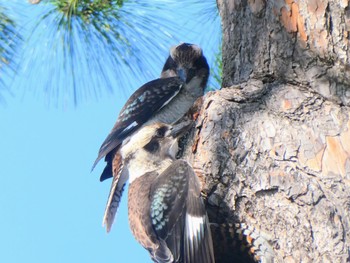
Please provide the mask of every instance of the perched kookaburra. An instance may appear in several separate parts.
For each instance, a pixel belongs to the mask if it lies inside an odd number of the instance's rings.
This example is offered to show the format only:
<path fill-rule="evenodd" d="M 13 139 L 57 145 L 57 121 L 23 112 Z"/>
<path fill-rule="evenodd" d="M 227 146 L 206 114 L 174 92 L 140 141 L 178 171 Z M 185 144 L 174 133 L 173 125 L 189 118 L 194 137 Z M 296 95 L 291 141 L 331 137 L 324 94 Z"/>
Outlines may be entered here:
<path fill-rule="evenodd" d="M 164 66 L 161 74 L 161 78 L 146 83 L 133 93 L 122 109 L 114 126 L 100 148 L 98 156 L 93 166 L 93 169 L 100 159 L 106 157 L 107 166 L 100 178 L 102 181 L 113 176 L 112 173 L 112 161 L 115 154 L 114 150 L 118 148 L 124 140 L 135 132 L 141 126 L 157 122 L 161 122 L 170 124 L 179 120 L 191 107 L 197 98 L 203 95 L 204 91 L 209 75 L 209 67 L 200 47 L 193 44 L 184 43 L 171 48 L 169 56 Z"/>
<path fill-rule="evenodd" d="M 149 125 L 153 123 L 160 122 L 171 124 L 177 121 L 183 117 L 191 107 L 197 98 L 203 95 L 209 74 L 209 67 L 200 46 L 184 43 L 171 48 L 169 56 L 164 66 L 161 74 L 161 78 L 151 81 L 145 84 L 132 94 L 122 109 L 115 125 L 112 130 L 103 143 L 93 167 L 104 157 L 107 164 L 100 178 L 101 182 L 102 181 L 113 176 L 113 180 L 106 208 L 104 219 L 104 223 L 107 227 L 107 231 L 110 231 L 111 225 L 114 219 L 125 184 L 128 179 L 128 172 L 125 171 L 122 156 L 119 152 L 123 146 L 135 133 L 140 127 Z"/>
<path fill-rule="evenodd" d="M 154 262 L 163 263 L 215 263 L 211 234 L 207 214 L 201 197 L 200 182 L 189 163 L 183 160 L 175 160 L 178 149 L 178 143 L 177 138 L 185 131 L 189 129 L 190 122 L 183 122 L 173 126 L 161 123 L 156 123 L 140 128 L 121 149 L 121 155 L 124 160 L 124 166 L 128 171 L 130 179 L 128 198 L 129 223 L 133 234 L 140 244 L 148 250 Z"/>

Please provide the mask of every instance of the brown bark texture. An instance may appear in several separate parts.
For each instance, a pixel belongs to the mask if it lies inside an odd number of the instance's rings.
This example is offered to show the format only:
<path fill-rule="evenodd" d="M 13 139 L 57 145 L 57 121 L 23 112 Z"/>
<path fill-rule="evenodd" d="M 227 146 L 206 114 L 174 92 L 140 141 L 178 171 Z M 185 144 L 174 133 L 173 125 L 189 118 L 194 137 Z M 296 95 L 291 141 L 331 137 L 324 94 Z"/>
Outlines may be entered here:
<path fill-rule="evenodd" d="M 222 20 L 223 32 L 223 88 L 219 91 L 207 93 L 204 99 L 193 137 L 193 144 L 186 152 L 203 184 L 203 192 L 206 197 L 210 220 L 213 224 L 214 243 L 217 262 L 251 262 L 247 259 L 229 254 L 238 251 L 244 254 L 244 246 L 255 260 L 263 262 L 350 262 L 350 68 L 349 64 L 350 12 L 349 2 L 344 0 L 218 0 L 218 6 Z"/>

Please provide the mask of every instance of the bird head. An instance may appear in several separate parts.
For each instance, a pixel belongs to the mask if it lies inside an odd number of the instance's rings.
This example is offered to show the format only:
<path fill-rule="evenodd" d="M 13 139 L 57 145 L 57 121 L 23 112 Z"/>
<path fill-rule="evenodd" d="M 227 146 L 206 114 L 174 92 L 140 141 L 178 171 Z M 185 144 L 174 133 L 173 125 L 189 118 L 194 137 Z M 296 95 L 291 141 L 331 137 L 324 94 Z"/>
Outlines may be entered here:
<path fill-rule="evenodd" d="M 191 120 L 174 125 L 170 125 L 163 123 L 155 123 L 141 128 L 126 142 L 121 146 L 121 154 L 125 163 L 130 171 L 130 176 L 139 176 L 153 170 L 161 170 L 174 160 L 178 151 L 178 139 L 193 126 Z"/>
<path fill-rule="evenodd" d="M 196 60 L 203 56 L 203 54 L 202 49 L 198 46 L 194 44 L 184 43 L 179 44 L 179 45 L 171 47 L 170 51 L 170 55 L 173 60 L 180 66 L 186 68 L 191 68 L 193 67 Z"/>
<path fill-rule="evenodd" d="M 207 79 L 209 74 L 209 67 L 201 49 L 198 45 L 186 43 L 182 43 L 178 45 L 171 47 L 170 51 L 170 55 L 167 60 L 163 68 L 161 78 L 178 76 L 183 82 L 188 83 L 195 76 L 203 77 Z"/>

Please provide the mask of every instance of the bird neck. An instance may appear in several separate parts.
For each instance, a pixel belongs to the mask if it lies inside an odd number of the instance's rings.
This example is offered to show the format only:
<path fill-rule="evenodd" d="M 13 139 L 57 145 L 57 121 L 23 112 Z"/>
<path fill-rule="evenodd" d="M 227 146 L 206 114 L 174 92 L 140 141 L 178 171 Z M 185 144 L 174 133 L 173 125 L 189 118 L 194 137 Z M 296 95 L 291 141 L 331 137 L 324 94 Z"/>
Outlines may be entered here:
<path fill-rule="evenodd" d="M 129 183 L 132 183 L 134 180 L 147 173 L 155 171 L 159 174 L 163 172 L 166 168 L 170 166 L 173 161 L 172 159 L 168 158 L 166 158 L 162 160 L 156 160 L 148 158 L 144 158 L 139 161 L 136 160 L 131 163 L 128 165 L 129 179 Z"/>

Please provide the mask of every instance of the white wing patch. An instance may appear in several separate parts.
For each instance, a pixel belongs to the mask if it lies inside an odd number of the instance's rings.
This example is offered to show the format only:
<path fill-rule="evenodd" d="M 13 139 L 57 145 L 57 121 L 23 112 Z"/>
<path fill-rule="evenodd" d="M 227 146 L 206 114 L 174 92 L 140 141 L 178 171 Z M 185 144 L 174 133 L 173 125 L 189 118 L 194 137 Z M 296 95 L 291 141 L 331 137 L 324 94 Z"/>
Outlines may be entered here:
<path fill-rule="evenodd" d="M 164 107 L 171 101 L 172 101 L 175 96 L 179 93 L 183 86 L 183 84 L 181 84 L 179 88 L 168 100 L 164 102 L 162 106 L 158 109 L 158 111 L 162 109 Z"/>
<path fill-rule="evenodd" d="M 133 122 L 127 126 L 124 130 L 124 132 L 128 131 L 129 130 L 138 125 L 139 124 L 135 121 Z"/>
<path fill-rule="evenodd" d="M 186 217 L 186 223 L 188 231 L 188 235 L 193 239 L 195 239 L 197 240 L 201 238 L 203 234 L 204 219 L 205 219 L 204 217 L 200 216 L 201 217 L 195 216 L 193 216 L 189 214 L 187 214 Z"/>

